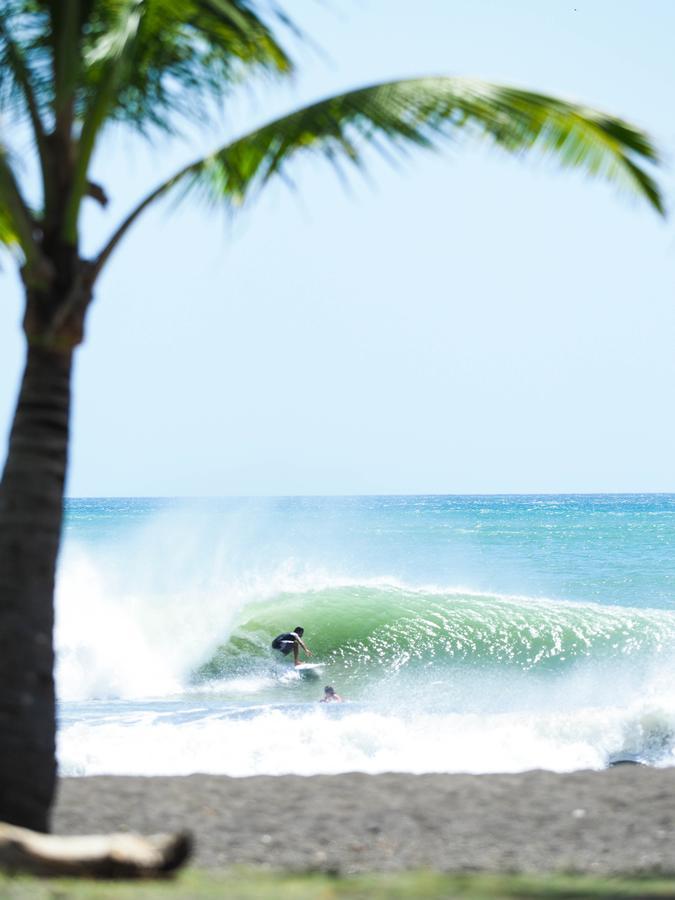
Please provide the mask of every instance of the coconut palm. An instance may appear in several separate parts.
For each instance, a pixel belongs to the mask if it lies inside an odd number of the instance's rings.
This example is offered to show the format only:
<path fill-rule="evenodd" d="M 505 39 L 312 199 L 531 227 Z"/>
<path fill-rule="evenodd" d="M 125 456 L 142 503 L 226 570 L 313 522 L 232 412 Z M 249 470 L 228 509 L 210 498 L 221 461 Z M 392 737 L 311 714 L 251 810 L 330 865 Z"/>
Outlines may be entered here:
<path fill-rule="evenodd" d="M 415 147 L 430 148 L 463 134 L 484 138 L 515 154 L 532 151 L 629 189 L 662 213 L 661 195 L 650 171 L 658 156 L 643 132 L 613 116 L 540 93 L 455 77 L 435 77 L 376 84 L 318 101 L 220 146 L 155 187 L 114 228 L 97 253 L 86 258 L 81 250 L 82 207 L 89 197 L 105 206 L 105 187 L 90 180 L 91 158 L 112 122 L 145 135 L 175 135 L 186 121 L 207 118 L 226 103 L 240 82 L 260 75 L 286 77 L 294 66 L 278 35 L 289 35 L 293 25 L 278 8 L 249 0 L 2 0 L 0 16 L 0 243 L 15 257 L 25 290 L 26 360 L 0 493 L 0 820 L 46 831 L 55 783 L 55 715 L 52 638 L 54 577 L 62 523 L 63 489 L 67 463 L 72 355 L 83 339 L 85 318 L 99 277 L 119 243 L 142 212 L 167 194 L 196 195 L 233 208 L 252 198 L 299 156 L 314 154 L 339 165 L 361 166 L 369 146 L 390 155 Z M 12 150 L 8 122 L 30 130 L 39 180 L 39 202 L 29 202 L 24 175 Z"/>

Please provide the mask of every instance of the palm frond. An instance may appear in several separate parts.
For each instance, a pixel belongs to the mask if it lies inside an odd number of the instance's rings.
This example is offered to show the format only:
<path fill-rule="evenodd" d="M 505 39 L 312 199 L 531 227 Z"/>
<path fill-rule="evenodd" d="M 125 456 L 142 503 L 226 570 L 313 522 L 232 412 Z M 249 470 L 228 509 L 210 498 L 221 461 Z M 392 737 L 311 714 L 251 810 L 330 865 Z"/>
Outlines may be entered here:
<path fill-rule="evenodd" d="M 0 245 L 5 249 L 12 251 L 19 249 L 19 241 L 6 210 L 0 204 Z"/>
<path fill-rule="evenodd" d="M 292 72 L 292 63 L 271 25 L 281 25 L 285 31 L 300 34 L 290 19 L 272 0 L 142 0 L 143 27 L 135 43 L 130 67 L 110 109 L 110 116 L 144 132 L 153 127 L 172 130 L 181 116 L 200 121 L 208 98 L 221 99 L 239 81 L 256 71 L 284 75 Z M 0 5 L 0 18 L 25 59 L 26 68 L 33 74 L 35 99 L 45 121 L 47 110 L 60 123 L 81 122 L 100 86 L 109 62 L 105 50 L 111 46 L 110 38 L 127 12 L 128 0 L 4 0 Z M 11 94 L 16 84 L 0 39 L 0 102 Z"/>
<path fill-rule="evenodd" d="M 171 131 L 181 117 L 201 121 L 209 109 L 208 100 L 221 100 L 244 77 L 257 70 L 268 73 L 287 74 L 293 69 L 290 58 L 257 10 L 262 5 L 251 0 L 145 0 L 142 4 L 142 23 L 130 52 L 129 67 L 110 107 L 110 117 L 146 133 L 152 128 Z M 118 28 L 121 0 L 96 0 L 87 25 L 86 41 L 83 50 L 87 62 L 82 77 L 81 103 L 89 106 L 91 92 L 96 91 L 108 63 L 106 51 L 111 33 Z M 279 13 L 269 12 L 278 19 Z"/>
<path fill-rule="evenodd" d="M 254 195 L 275 176 L 286 176 L 289 162 L 307 153 L 322 156 L 338 169 L 343 161 L 357 167 L 364 165 L 366 148 L 373 147 L 388 155 L 405 153 L 410 147 L 430 149 L 461 135 L 488 139 L 512 154 L 531 152 L 615 184 L 648 201 L 657 212 L 664 213 L 662 196 L 649 169 L 660 162 L 655 148 L 644 132 L 613 116 L 571 102 L 520 89 L 468 79 L 439 77 L 390 82 L 363 88 L 326 99 L 279 118 L 182 169 L 150 193 L 121 224 L 98 258 L 99 269 L 136 218 L 154 201 L 179 187 L 186 193 L 197 192 L 210 202 L 237 207 Z"/>
<path fill-rule="evenodd" d="M 283 172 L 292 158 L 308 152 L 324 156 L 329 162 L 346 161 L 358 167 L 364 164 L 364 150 L 369 146 L 401 153 L 411 146 L 430 148 L 461 134 L 489 139 L 512 154 L 532 152 L 555 159 L 562 167 L 572 167 L 623 187 L 646 199 L 661 214 L 664 206 L 655 180 L 645 167 L 658 162 L 655 148 L 644 133 L 616 117 L 570 102 L 532 92 L 463 78 L 427 78 L 387 83 L 354 91 L 321 101 L 271 123 L 226 146 L 188 168 L 181 180 L 188 189 L 197 189 L 210 199 L 240 203 L 275 176 Z"/>
<path fill-rule="evenodd" d="M 290 61 L 268 27 L 255 12 L 249 0 L 98 0 L 94 3 L 87 1 L 89 16 L 82 34 L 81 90 L 78 95 L 75 116 L 83 124 L 76 145 L 75 183 L 69 202 L 65 225 L 66 238 L 75 240 L 77 218 L 87 179 L 87 171 L 97 138 L 107 121 L 125 121 L 144 132 L 153 126 L 171 131 L 180 115 L 197 116 L 204 112 L 202 98 L 222 97 L 232 85 L 239 68 L 242 73 L 255 66 L 284 73 L 290 71 Z M 84 0 L 74 0 L 78 7 Z"/>
<path fill-rule="evenodd" d="M 0 108 L 20 117 L 26 114 L 30 117 L 36 135 L 48 129 L 48 113 L 51 96 L 51 65 L 44 35 L 49 31 L 48 16 L 34 3 L 30 4 L 24 0 L 5 0 L 0 7 Z"/>
<path fill-rule="evenodd" d="M 39 101 L 40 96 L 39 84 L 30 67 L 29 54 L 13 36 L 7 16 L 0 16 L 0 68 L 4 68 L 13 81 L 11 90 L 15 91 L 31 125 L 38 156 L 44 196 L 46 197 L 49 191 L 50 170 L 46 142 L 47 129 Z"/>
<path fill-rule="evenodd" d="M 4 235 L 3 243 L 14 244 L 19 246 L 29 266 L 41 260 L 41 250 L 36 236 L 37 226 L 33 215 L 21 192 L 9 154 L 6 148 L 0 143 L 0 234 Z"/>
<path fill-rule="evenodd" d="M 39 146 L 43 145 L 45 133 L 45 128 L 37 102 L 33 82 L 33 78 L 25 50 L 14 38 L 11 32 L 10 25 L 5 16 L 0 16 L 0 63 L 12 77 L 16 90 L 20 95 L 33 127 L 35 139 Z"/>
<path fill-rule="evenodd" d="M 86 190 L 88 168 L 98 134 L 107 118 L 114 100 L 117 87 L 121 83 L 130 64 L 142 19 L 143 0 L 124 0 L 114 24 L 89 52 L 87 62 L 88 70 L 100 66 L 97 88 L 91 94 L 87 108 L 84 114 L 80 138 L 77 144 L 77 153 L 72 191 L 69 199 L 64 226 L 66 239 L 75 241 L 80 203 Z"/>

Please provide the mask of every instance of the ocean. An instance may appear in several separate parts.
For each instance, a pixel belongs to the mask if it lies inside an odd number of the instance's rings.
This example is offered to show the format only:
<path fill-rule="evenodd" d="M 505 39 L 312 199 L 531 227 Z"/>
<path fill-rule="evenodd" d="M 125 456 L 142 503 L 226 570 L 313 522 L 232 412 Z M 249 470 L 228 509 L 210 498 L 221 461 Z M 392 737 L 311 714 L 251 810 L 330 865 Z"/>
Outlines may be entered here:
<path fill-rule="evenodd" d="M 544 495 L 540 496 L 393 496 L 227 499 L 68 499 L 57 583 L 56 622 L 59 770 L 62 775 L 219 773 L 233 775 L 362 772 L 515 772 L 538 768 L 559 771 L 604 768 L 620 759 L 660 766 L 675 764 L 675 495 Z M 310 680 L 271 652 L 272 637 L 301 625 L 321 678 Z M 325 684 L 346 698 L 342 704 L 319 704 Z"/>

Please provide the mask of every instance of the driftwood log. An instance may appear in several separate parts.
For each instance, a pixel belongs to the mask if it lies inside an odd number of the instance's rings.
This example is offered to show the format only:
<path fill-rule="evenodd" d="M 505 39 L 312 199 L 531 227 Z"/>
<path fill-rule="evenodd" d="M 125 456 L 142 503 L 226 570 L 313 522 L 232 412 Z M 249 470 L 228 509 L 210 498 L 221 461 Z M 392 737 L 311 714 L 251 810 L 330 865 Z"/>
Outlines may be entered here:
<path fill-rule="evenodd" d="M 0 867 L 8 871 L 48 876 L 69 875 L 108 878 L 137 878 L 162 876 L 170 873 L 182 865 L 191 852 L 192 838 L 186 833 L 143 836 L 129 833 L 119 833 L 106 835 L 62 836 L 41 833 L 0 822 Z"/>

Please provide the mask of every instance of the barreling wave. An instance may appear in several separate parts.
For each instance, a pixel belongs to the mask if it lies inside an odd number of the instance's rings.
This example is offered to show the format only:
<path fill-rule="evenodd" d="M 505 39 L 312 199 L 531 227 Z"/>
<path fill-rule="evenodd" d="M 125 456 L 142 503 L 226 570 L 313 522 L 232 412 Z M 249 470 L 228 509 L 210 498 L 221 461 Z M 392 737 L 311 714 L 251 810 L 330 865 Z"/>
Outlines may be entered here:
<path fill-rule="evenodd" d="M 194 674 L 198 681 L 223 677 L 242 667 L 244 662 L 269 657 L 270 640 L 277 632 L 303 625 L 305 636 L 316 657 L 350 675 L 378 670 L 384 675 L 410 668 L 456 666 L 505 667 L 524 672 L 535 670 L 557 670 L 583 660 L 614 660 L 645 657 L 675 648 L 675 612 L 648 610 L 430 588 L 415 589 L 390 582 L 338 583 L 314 589 L 283 593 L 243 608 L 229 636 Z"/>
<path fill-rule="evenodd" d="M 675 695 L 672 684 L 675 643 L 675 612 L 487 594 L 458 589 L 416 588 L 388 581 L 333 581 L 315 576 L 247 587 L 236 606 L 225 610 L 221 594 L 201 603 L 145 604 L 155 615 L 122 619 L 116 632 L 108 622 L 93 646 L 91 624 L 63 619 L 60 652 L 61 700 L 97 702 L 61 704 L 58 759 L 63 774 L 186 774 L 196 771 L 241 775 L 354 771 L 475 772 L 602 768 L 619 760 L 670 766 L 675 758 Z M 272 636 L 300 624 L 317 660 L 325 663 L 326 682 L 304 681 L 290 665 L 270 663 Z M 327 680 L 350 702 L 327 708 L 317 702 Z"/>
<path fill-rule="evenodd" d="M 58 756 L 62 774 L 187 774 L 196 771 L 241 775 L 332 772 L 514 772 L 534 768 L 568 771 L 629 761 L 662 766 L 675 765 L 675 582 L 668 548 L 673 531 L 673 498 L 515 498 L 365 498 L 358 500 L 185 504 L 136 501 L 83 501 L 68 529 L 59 569 L 55 635 L 59 708 Z M 272 662 L 271 638 L 299 624 L 316 661 L 322 663 L 321 680 L 296 672 L 289 659 Z M 535 582 L 541 591 L 587 600 L 581 603 L 524 596 Z M 319 704 L 325 684 L 333 684 L 345 703 Z M 504 588 L 503 594 L 472 591 L 472 578 Z"/>

